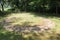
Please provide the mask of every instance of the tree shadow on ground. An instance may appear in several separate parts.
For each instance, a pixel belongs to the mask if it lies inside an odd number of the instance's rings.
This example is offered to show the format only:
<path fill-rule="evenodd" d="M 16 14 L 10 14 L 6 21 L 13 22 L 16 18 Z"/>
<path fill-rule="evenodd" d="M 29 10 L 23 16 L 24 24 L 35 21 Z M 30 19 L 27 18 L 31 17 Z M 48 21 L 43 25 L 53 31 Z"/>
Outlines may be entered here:
<path fill-rule="evenodd" d="M 58 13 L 46 13 L 40 12 L 42 13 L 38 12 L 28 12 L 36 16 L 48 17 L 60 17 L 60 14 Z M 18 11 L 20 12 L 16 11 L 18 12 L 12 11 L 8 12 L 10 11 L 3 11 L 5 12 L 0 11 L 0 17 L 4 17 L 9 14 L 14 13 L 22 13 L 26 11 Z M 27 11 L 26 13 L 28 13 Z"/>
<path fill-rule="evenodd" d="M 32 15 L 43 17 L 48 18 L 49 17 L 53 18 L 51 17 L 60 17 L 60 14 L 56 13 L 58 14 L 54 13 L 45 13 L 35 12 L 31 12 Z"/>
<path fill-rule="evenodd" d="M 4 17 L 9 14 L 11 14 L 11 12 L 9 12 L 3 11 L 5 12 L 0 11 L 0 17 Z"/>
<path fill-rule="evenodd" d="M 0 11 L 0 17 L 5 17 L 10 14 L 14 13 L 14 14 L 18 13 L 22 13 L 24 11 L 18 11 L 20 12 L 16 11 L 18 12 L 12 11 Z"/>
<path fill-rule="evenodd" d="M 0 34 L 0 40 L 23 40 L 24 39 L 21 34 L 15 34 L 14 32 L 10 32 L 9 31 L 2 33 L 1 31 Z"/>
<path fill-rule="evenodd" d="M 0 40 L 45 40 L 43 39 L 48 40 L 60 40 L 60 34 L 53 34 L 49 36 L 48 34 L 49 37 L 47 37 L 46 38 L 47 34 L 41 34 L 37 35 L 33 33 L 32 36 L 27 36 L 29 37 L 24 38 L 25 35 L 21 34 L 23 33 L 17 34 L 13 32 L 7 32 L 9 31 L 5 32 L 0 32 Z M 46 36 L 45 36 L 45 35 L 46 35 Z"/>
<path fill-rule="evenodd" d="M 48 38 L 51 40 L 60 40 L 60 34 L 56 33 L 58 34 L 53 34 Z"/>

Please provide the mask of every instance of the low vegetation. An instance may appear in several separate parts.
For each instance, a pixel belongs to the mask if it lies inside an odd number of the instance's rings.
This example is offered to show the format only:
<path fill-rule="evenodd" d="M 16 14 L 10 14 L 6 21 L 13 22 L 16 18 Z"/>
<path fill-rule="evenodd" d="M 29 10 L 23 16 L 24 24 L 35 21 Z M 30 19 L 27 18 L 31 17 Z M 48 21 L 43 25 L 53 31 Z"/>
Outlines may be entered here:
<path fill-rule="evenodd" d="M 0 18 L 1 20 L 0 21 L 2 22 L 4 20 L 8 22 L 13 25 L 18 24 L 24 26 L 29 25 L 33 26 L 34 25 L 39 24 L 39 21 L 41 25 L 41 23 L 44 19 L 48 19 L 55 23 L 56 24 L 55 28 L 50 31 L 43 31 L 45 32 L 41 31 L 43 32 L 39 33 L 34 32 L 36 33 L 32 32 L 28 34 L 29 33 L 17 33 L 13 31 L 14 32 L 7 31 L 9 30 L 4 30 L 2 25 L 1 27 L 0 25 L 0 37 L 1 35 L 0 39 L 3 40 L 60 40 L 60 18 L 58 17 L 52 17 L 48 16 L 48 17 L 41 15 L 43 16 L 39 15 L 41 16 L 33 15 L 33 13 L 29 13 L 23 12 L 25 13 L 15 13 L 17 14 L 14 13 L 10 14 L 3 18 Z M 6 23 L 7 25 L 9 24 L 7 23 Z M 6 24 L 1 24 L 4 25 Z M 44 22 L 43 21 L 43 23 L 44 23 Z"/>

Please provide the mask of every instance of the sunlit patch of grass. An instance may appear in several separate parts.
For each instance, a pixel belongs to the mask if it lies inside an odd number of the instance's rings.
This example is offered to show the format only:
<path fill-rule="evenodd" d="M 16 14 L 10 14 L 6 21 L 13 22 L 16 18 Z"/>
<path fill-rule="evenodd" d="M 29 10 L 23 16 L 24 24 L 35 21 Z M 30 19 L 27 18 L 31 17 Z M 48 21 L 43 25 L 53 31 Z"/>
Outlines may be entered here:
<path fill-rule="evenodd" d="M 28 34 L 24 35 L 26 34 L 23 34 L 19 35 L 21 34 L 17 35 L 13 33 L 11 33 L 8 31 L 0 30 L 0 39 L 2 40 L 21 40 L 19 39 L 28 40 L 60 40 L 60 35 L 59 37 L 60 33 L 60 18 L 56 17 L 49 17 L 46 19 L 49 19 L 56 23 L 55 31 L 52 33 L 43 33 L 45 32 L 41 33 L 34 33 Z M 26 25 L 32 25 L 32 26 L 38 23 L 44 19 L 42 18 L 46 18 L 44 17 L 40 17 L 40 16 L 33 15 L 30 13 L 14 13 L 10 14 L 3 18 L 0 18 L 1 21 L 5 19 L 5 18 L 8 19 L 12 20 L 12 23 L 10 24 L 17 24 L 21 25 L 26 24 L 24 25 L 28 24 Z M 59 33 L 59 35 L 57 34 L 55 33 Z M 58 36 L 59 39 L 57 39 Z M 16 17 L 16 18 L 15 19 L 15 17 Z M 6 36 L 7 36 L 7 37 L 6 38 Z M 3 39 L 3 38 L 4 38 L 5 39 Z M 7 38 L 8 38 L 9 39 L 7 39 Z"/>
<path fill-rule="evenodd" d="M 58 17 L 51 17 L 53 18 L 49 18 L 56 23 L 55 31 L 59 33 L 60 33 L 60 18 Z"/>
<path fill-rule="evenodd" d="M 4 18 L 9 19 L 13 22 L 10 24 L 14 24 L 25 25 L 29 25 L 33 26 L 33 25 L 37 24 L 43 20 L 46 16 L 41 15 L 43 16 L 42 17 L 40 16 L 36 16 L 36 14 L 23 12 L 21 13 L 12 13 L 3 18 L 1 18 L 0 19 L 1 21 L 5 19 Z M 47 19 L 49 19 L 56 23 L 56 25 L 55 30 L 59 30 L 59 33 L 60 31 L 59 27 L 60 29 L 60 18 L 56 17 L 49 17 L 48 15 Z"/>
<path fill-rule="evenodd" d="M 33 25 L 37 23 L 43 19 L 41 17 L 37 17 L 34 15 L 29 14 L 31 13 L 15 13 L 17 14 L 12 14 L 7 16 L 7 18 L 11 20 L 12 20 L 13 23 L 11 24 L 20 24 L 21 25 L 25 23 L 30 24 L 28 25 Z M 12 18 L 13 19 L 11 19 L 11 18 Z"/>

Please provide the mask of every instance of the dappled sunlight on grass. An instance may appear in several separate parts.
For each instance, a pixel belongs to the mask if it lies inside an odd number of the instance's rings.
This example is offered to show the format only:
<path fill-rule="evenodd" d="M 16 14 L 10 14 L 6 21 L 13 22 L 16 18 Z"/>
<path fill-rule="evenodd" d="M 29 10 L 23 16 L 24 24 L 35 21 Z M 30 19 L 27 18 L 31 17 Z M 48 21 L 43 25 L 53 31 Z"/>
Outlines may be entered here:
<path fill-rule="evenodd" d="M 36 33 L 38 32 L 34 33 L 32 30 L 32 32 L 28 34 L 29 33 L 21 33 L 23 34 L 14 32 L 10 32 L 6 30 L 1 29 L 3 30 L 0 29 L 0 40 L 60 40 L 60 18 L 56 17 L 49 17 L 51 16 L 47 17 L 46 18 L 47 19 L 51 20 L 56 23 L 56 26 L 53 30 L 45 32 L 45 31 L 41 33 Z M 42 25 L 41 21 L 42 22 L 44 18 L 45 20 L 45 17 L 43 16 L 37 16 L 30 13 L 14 13 L 10 14 L 3 18 L 3 20 L 1 17 L 1 21 L 6 19 L 8 23 L 10 20 L 12 22 L 10 22 L 12 25 L 16 25 L 16 24 L 25 26 L 26 25 L 31 25 L 32 26 L 37 24 L 37 26 L 40 22 Z M 45 22 L 43 22 L 43 23 L 44 23 Z M 52 32 L 51 33 L 51 31 L 52 31 Z"/>
<path fill-rule="evenodd" d="M 17 13 L 15 14 L 13 13 L 7 16 L 8 19 L 11 19 L 12 17 L 12 24 L 17 24 L 21 25 L 26 24 L 24 25 L 28 24 L 26 25 L 32 25 L 30 26 L 37 24 L 43 20 L 44 17 L 45 19 L 45 17 L 50 20 L 51 20 L 56 23 L 56 25 L 55 30 L 59 30 L 60 32 L 59 27 L 60 29 L 60 18 L 56 17 L 52 17 L 48 16 L 47 17 L 42 15 L 43 16 L 35 16 L 37 15 L 32 13 L 28 13 L 24 12 L 26 13 L 23 12 L 21 13 Z M 15 19 L 14 20 L 14 18 L 15 18 Z"/>
<path fill-rule="evenodd" d="M 53 18 L 48 18 L 55 22 L 56 25 L 55 30 L 57 33 L 60 33 L 60 18 L 58 17 L 51 17 Z"/>
<path fill-rule="evenodd" d="M 43 19 L 40 17 L 34 17 L 36 16 L 29 14 L 31 13 L 20 13 L 22 14 L 18 13 L 16 14 L 12 14 L 10 16 L 9 14 L 7 18 L 11 20 L 12 20 L 13 24 L 23 24 L 25 22 L 29 22 L 31 25 L 36 23 L 37 23 Z M 32 23 L 32 24 L 31 24 L 31 23 Z"/>

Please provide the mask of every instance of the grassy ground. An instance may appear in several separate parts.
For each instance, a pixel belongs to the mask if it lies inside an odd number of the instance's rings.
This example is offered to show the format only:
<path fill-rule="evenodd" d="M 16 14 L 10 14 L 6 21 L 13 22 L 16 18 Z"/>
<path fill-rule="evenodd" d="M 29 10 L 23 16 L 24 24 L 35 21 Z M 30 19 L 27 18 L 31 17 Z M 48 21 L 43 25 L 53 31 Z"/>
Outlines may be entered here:
<path fill-rule="evenodd" d="M 60 40 L 60 18 L 59 17 L 55 17 L 55 16 L 45 16 L 45 15 L 39 15 L 38 17 L 36 14 L 33 13 L 26 13 L 25 11 L 24 13 L 16 13 L 17 14 L 13 13 L 6 16 L 6 17 L 0 17 L 0 21 L 4 20 L 5 18 L 8 18 L 11 19 L 12 23 L 11 24 L 19 24 L 22 25 L 25 24 L 24 27 L 25 25 L 30 25 L 32 26 L 38 23 L 38 22 L 41 22 L 43 20 L 43 18 L 46 18 L 51 20 L 54 21 L 56 23 L 56 27 L 54 28 L 52 33 L 50 32 L 49 34 L 48 32 L 44 32 L 44 33 L 42 32 L 42 33 L 34 33 L 33 32 L 29 34 L 23 34 L 23 33 L 18 34 L 14 32 L 5 31 L 4 29 L 2 29 L 2 26 L 0 26 L 0 40 Z M 14 17 L 15 16 L 17 17 L 17 19 L 15 19 L 11 17 Z M 12 19 L 11 18 L 12 18 Z"/>

